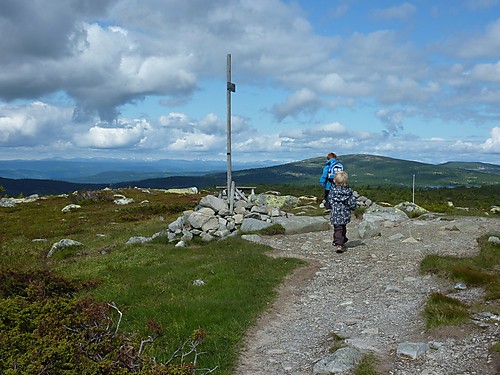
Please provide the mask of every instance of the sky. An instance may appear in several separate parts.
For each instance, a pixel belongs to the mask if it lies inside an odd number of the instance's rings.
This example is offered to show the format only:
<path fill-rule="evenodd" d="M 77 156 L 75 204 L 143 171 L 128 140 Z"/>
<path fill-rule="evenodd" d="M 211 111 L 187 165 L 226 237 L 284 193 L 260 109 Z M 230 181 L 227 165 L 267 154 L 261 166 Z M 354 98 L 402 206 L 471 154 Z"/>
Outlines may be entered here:
<path fill-rule="evenodd" d="M 231 158 L 233 162 L 267 161 L 280 164 L 329 154 L 371 154 L 435 164 L 451 161 L 467 161 L 500 164 L 500 0 L 417 0 L 411 1 L 325 0 L 1 0 L 0 9 L 0 160 L 60 158 L 111 158 L 141 160 L 175 159 L 198 160 L 227 160 L 228 137 L 227 82 L 228 53 L 231 57 L 231 82 L 237 86 L 231 96 Z"/>

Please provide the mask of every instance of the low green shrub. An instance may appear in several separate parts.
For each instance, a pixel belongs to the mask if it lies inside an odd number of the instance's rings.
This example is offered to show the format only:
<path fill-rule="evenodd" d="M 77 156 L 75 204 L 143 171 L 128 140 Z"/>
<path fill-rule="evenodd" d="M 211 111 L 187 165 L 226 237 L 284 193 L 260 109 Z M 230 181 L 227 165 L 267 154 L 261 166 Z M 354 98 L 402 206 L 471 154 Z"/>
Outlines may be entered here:
<path fill-rule="evenodd" d="M 139 374 L 190 375 L 194 373 L 197 367 L 198 346 L 205 340 L 206 332 L 202 329 L 197 329 L 172 355 L 168 361 L 159 363 L 144 354 L 144 345 L 152 343 L 156 338 L 162 335 L 162 329 L 157 322 L 150 320 L 145 323 L 149 333 L 148 339 L 140 340 L 135 336 L 122 334 L 119 330 L 123 313 L 113 304 L 98 302 L 89 297 L 79 298 L 74 294 L 92 284 L 86 285 L 69 281 L 45 271 L 39 271 L 32 274 L 9 272 L 1 274 L 0 344 L 0 373 L 7 375 L 21 374 L 65 374 L 70 375 L 89 374 Z"/>

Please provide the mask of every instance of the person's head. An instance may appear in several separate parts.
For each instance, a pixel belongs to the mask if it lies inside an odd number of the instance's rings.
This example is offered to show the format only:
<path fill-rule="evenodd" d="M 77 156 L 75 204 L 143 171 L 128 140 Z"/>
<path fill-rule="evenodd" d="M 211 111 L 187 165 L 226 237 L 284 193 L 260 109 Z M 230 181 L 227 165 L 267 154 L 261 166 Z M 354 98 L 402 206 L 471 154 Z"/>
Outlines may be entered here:
<path fill-rule="evenodd" d="M 344 171 L 339 171 L 335 173 L 334 177 L 334 181 L 335 185 L 340 186 L 347 186 L 348 184 L 348 174 Z"/>
<path fill-rule="evenodd" d="M 327 160 L 329 160 L 333 158 L 337 158 L 337 155 L 335 153 L 331 152 L 327 155 Z"/>

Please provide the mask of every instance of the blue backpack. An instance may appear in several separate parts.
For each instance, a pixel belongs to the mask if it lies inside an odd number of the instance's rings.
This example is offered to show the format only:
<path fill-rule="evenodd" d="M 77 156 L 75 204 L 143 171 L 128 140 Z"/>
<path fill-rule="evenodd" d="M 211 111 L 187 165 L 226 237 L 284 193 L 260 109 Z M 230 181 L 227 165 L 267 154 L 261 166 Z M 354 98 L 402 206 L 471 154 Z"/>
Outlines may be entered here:
<path fill-rule="evenodd" d="M 343 165 L 340 162 L 336 161 L 335 162 L 331 164 L 329 170 L 328 169 L 327 180 L 332 183 L 333 183 L 334 174 L 339 171 L 343 171 L 344 169 Z"/>

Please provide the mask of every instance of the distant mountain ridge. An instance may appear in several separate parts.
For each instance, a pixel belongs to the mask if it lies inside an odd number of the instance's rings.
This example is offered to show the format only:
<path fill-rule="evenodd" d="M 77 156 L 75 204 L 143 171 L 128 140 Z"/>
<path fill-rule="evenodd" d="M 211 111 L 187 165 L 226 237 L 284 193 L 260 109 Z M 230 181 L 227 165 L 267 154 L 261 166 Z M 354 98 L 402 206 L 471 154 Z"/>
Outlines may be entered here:
<path fill-rule="evenodd" d="M 350 177 L 350 186 L 412 186 L 414 175 L 416 187 L 478 186 L 485 185 L 500 185 L 500 165 L 472 162 L 452 162 L 436 165 L 372 155 L 352 154 L 339 157 Z M 226 184 L 226 172 L 206 173 L 199 171 L 194 174 L 194 169 L 200 167 L 192 161 L 191 172 L 185 170 L 183 175 L 165 176 L 165 172 L 122 171 L 116 174 L 131 179 L 110 183 L 101 183 L 75 182 L 46 179 L 14 179 L 0 177 L 0 186 L 4 187 L 6 194 L 10 196 L 38 194 L 60 194 L 85 189 L 101 189 L 107 186 L 117 188 L 123 187 L 174 188 L 195 186 L 199 188 L 209 188 Z M 323 156 L 280 165 L 232 171 L 232 176 L 237 185 L 264 185 L 287 184 L 312 185 L 319 184 L 319 178 L 326 160 Z M 134 176 L 144 176 L 144 172 L 159 178 L 135 179 Z"/>
<path fill-rule="evenodd" d="M 227 161 L 166 159 L 150 161 L 144 160 L 131 160 L 91 158 L 89 159 L 54 159 L 32 160 L 0 160 L 0 176 L 5 178 L 18 179 L 47 179 L 81 183 L 111 183 L 152 178 L 198 174 L 221 172 L 227 170 Z M 263 162 L 241 163 L 233 163 L 235 169 L 256 168 L 272 164 L 269 160 Z"/>

